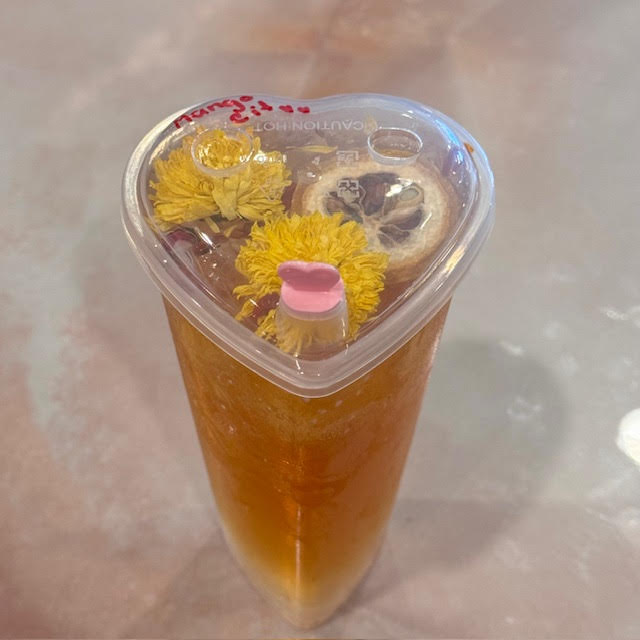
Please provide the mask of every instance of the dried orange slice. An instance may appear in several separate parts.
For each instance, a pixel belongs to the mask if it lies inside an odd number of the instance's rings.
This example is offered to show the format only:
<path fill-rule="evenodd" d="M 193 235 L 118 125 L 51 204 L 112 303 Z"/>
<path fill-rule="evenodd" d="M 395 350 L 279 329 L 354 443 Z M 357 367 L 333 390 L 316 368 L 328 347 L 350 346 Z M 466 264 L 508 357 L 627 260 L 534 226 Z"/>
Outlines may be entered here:
<path fill-rule="evenodd" d="M 303 187 L 301 192 L 294 194 L 294 206 L 304 213 L 310 213 L 317 210 L 326 214 L 343 212 L 347 218 L 355 220 L 364 225 L 370 250 L 386 252 L 390 257 L 386 280 L 401 281 L 414 279 L 445 237 L 450 220 L 451 197 L 444 183 L 435 170 L 421 165 L 387 166 L 368 160 L 348 166 L 336 166 L 322 173 L 317 182 Z"/>

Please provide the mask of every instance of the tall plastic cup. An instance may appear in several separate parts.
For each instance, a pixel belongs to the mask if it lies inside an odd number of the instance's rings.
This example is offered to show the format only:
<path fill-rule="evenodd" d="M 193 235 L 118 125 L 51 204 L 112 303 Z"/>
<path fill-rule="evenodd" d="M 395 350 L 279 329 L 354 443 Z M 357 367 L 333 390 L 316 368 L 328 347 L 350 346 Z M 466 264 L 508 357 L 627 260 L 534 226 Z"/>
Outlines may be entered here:
<path fill-rule="evenodd" d="M 391 511 L 452 293 L 488 235 L 493 219 L 493 180 L 486 158 L 478 143 L 454 121 L 423 105 L 390 96 L 357 94 L 304 102 L 267 96 L 238 96 L 208 101 L 171 116 L 146 134 L 130 158 L 123 182 L 123 222 L 134 251 L 162 293 L 191 408 L 228 545 L 253 584 L 292 622 L 305 628 L 325 620 L 346 599 L 373 561 Z"/>

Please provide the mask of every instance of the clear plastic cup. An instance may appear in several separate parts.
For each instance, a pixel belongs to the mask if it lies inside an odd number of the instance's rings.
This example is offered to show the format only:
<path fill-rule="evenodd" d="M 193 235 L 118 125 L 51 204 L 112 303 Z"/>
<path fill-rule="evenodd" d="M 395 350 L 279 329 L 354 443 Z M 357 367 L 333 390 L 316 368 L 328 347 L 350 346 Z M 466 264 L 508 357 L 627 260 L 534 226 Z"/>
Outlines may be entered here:
<path fill-rule="evenodd" d="M 322 622 L 347 598 L 376 556 L 393 504 L 452 293 L 488 235 L 493 219 L 493 181 L 486 158 L 475 139 L 448 117 L 417 103 L 389 96 L 357 94 L 304 102 L 267 96 L 238 96 L 206 102 L 169 117 L 148 133 L 131 156 L 123 182 L 123 221 L 134 251 L 162 293 L 185 384 L 228 545 L 255 586 L 293 623 L 305 628 Z"/>

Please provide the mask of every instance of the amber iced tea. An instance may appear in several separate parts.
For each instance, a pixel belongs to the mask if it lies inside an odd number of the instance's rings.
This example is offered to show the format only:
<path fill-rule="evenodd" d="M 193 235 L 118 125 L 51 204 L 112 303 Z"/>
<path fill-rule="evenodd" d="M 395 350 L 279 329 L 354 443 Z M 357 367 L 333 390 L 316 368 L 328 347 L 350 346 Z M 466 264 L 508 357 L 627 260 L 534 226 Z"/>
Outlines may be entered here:
<path fill-rule="evenodd" d="M 307 627 L 324 619 L 343 601 L 372 562 L 391 511 L 447 309 L 447 303 L 415 337 L 368 374 L 338 392 L 323 398 L 304 398 L 282 390 L 225 354 L 168 303 L 165 305 L 212 486 L 229 545 L 254 583 L 294 622 Z"/>

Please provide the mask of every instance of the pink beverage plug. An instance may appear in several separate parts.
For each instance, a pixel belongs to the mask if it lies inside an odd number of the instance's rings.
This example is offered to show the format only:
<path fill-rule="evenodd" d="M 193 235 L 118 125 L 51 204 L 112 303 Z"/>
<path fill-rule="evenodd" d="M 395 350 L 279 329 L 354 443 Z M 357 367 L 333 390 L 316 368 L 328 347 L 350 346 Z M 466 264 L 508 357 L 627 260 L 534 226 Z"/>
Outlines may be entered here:
<path fill-rule="evenodd" d="M 344 283 L 338 270 L 332 265 L 321 262 L 289 261 L 279 264 L 278 273 L 283 282 L 280 293 L 280 300 L 276 315 L 277 334 L 280 342 L 291 342 L 295 344 L 294 352 L 299 355 L 301 351 L 311 351 L 333 344 L 341 344 L 346 339 L 348 331 L 348 317 Z"/>

